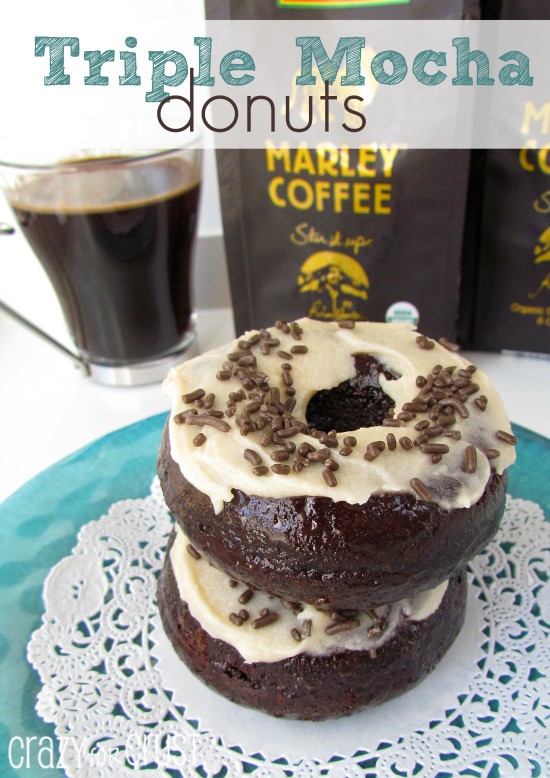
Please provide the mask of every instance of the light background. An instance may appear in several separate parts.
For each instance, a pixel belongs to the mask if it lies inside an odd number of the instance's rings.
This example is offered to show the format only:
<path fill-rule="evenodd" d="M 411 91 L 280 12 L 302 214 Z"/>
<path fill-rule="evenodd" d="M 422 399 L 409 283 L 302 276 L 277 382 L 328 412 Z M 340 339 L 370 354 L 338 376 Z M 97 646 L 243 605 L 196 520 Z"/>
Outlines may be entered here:
<path fill-rule="evenodd" d="M 16 235 L 0 235 L 0 298 L 67 346 L 73 348 L 59 304 L 47 276 L 23 237 Z M 218 240 L 210 243 L 208 253 L 213 254 L 213 267 L 206 264 L 206 259 L 196 268 L 196 279 L 197 303 L 203 307 L 214 307 L 222 302 L 229 306 L 227 278 L 221 254 L 221 243 L 222 225 L 217 181 L 215 154 L 211 148 L 204 151 L 203 184 L 198 233 L 200 238 L 218 236 Z M 204 5 L 202 0 L 184 0 L 185 14 L 191 20 L 204 19 Z M 14 226 L 15 221 L 3 195 L 0 195 L 0 221 Z M 56 18 L 62 19 L 65 0 L 55 0 Z M 18 102 L 25 98 L 21 95 L 15 95 L 13 100 L 8 101 L 12 111 L 17 109 Z M 82 4 L 82 23 L 84 26 L 88 5 Z M 75 2 L 67 3 L 74 15 Z M 3 324 L 0 320 L 0 337 Z M 55 29 L 61 29 L 56 21 Z M 46 64 L 42 61 L 42 70 Z"/>

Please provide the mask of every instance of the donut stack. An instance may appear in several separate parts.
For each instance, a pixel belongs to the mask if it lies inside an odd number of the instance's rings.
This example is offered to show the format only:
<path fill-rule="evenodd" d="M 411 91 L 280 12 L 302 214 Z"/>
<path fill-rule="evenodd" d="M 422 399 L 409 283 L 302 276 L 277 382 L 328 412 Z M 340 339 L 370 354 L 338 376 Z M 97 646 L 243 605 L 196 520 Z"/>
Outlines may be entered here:
<path fill-rule="evenodd" d="M 169 373 L 164 387 L 173 404 L 159 452 L 158 470 L 165 499 L 176 520 L 157 591 L 163 625 L 179 657 L 204 681 L 230 699 L 280 717 L 318 719 L 347 714 L 367 704 L 381 702 L 409 688 L 430 672 L 454 641 L 463 623 L 466 599 L 465 565 L 496 533 L 504 508 L 507 469 L 515 459 L 515 440 L 501 400 L 487 378 L 445 341 L 435 342 L 406 325 L 300 320 L 253 332 L 181 365 Z"/>

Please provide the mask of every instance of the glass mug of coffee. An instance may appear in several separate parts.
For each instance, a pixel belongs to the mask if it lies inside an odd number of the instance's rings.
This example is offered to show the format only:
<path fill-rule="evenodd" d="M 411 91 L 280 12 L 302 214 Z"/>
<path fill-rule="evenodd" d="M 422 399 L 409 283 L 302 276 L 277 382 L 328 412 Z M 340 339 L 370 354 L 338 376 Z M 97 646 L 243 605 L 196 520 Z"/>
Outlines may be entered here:
<path fill-rule="evenodd" d="M 91 377 L 101 383 L 116 385 L 133 385 L 161 381 L 170 365 L 179 362 L 195 341 L 195 317 L 193 309 L 192 270 L 201 178 L 201 149 L 195 146 L 165 151 L 71 155 L 70 159 L 44 164 L 28 164 L 17 159 L 0 162 L 3 189 L 20 228 L 47 273 L 61 305 L 79 360 Z"/>

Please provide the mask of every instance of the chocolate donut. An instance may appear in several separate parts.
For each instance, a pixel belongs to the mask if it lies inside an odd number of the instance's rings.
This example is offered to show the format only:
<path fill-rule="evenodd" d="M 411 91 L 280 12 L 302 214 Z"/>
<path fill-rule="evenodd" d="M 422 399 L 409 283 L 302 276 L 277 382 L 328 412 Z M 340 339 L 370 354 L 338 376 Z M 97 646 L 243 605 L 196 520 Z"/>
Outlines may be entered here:
<path fill-rule="evenodd" d="M 221 569 L 248 585 L 285 599 L 342 608 L 360 608 L 388 603 L 437 585 L 448 578 L 470 558 L 484 548 L 497 531 L 503 513 L 507 475 L 492 475 L 481 499 L 471 507 L 445 511 L 439 506 L 403 493 L 372 495 L 365 505 L 351 505 L 324 497 L 267 498 L 247 495 L 237 489 L 231 502 L 224 505 L 222 518 L 216 514 L 208 497 L 190 484 L 170 455 L 168 434 L 165 428 L 161 446 L 158 469 L 167 505 L 193 544 Z"/>
<path fill-rule="evenodd" d="M 317 611 L 312 606 L 301 611 L 294 603 L 292 612 L 279 601 L 265 598 L 257 603 L 258 593 L 248 600 L 242 588 L 228 586 L 229 580 L 192 550 L 192 557 L 185 552 L 186 540 L 181 532 L 175 543 L 172 536 L 158 587 L 158 602 L 164 628 L 180 659 L 205 683 L 231 700 L 266 712 L 277 717 L 317 720 L 349 714 L 364 706 L 382 702 L 412 687 L 433 669 L 455 639 L 463 623 L 466 599 L 466 574 L 461 570 L 430 596 L 416 596 L 424 602 L 400 603 L 369 612 L 337 614 Z M 229 602 L 232 597 L 236 613 L 219 615 L 224 639 L 215 635 L 218 625 L 215 619 L 206 630 L 194 615 L 196 606 L 202 612 L 196 598 L 206 601 L 207 611 L 219 604 L 215 595 L 213 605 L 208 600 L 209 583 L 218 596 L 218 589 L 224 590 Z M 193 572 L 181 572 L 182 567 L 197 567 L 198 586 L 193 584 Z M 263 619 L 264 627 L 254 629 L 254 623 Z M 258 638 L 261 645 L 256 648 L 250 637 Z M 210 577 L 205 583 L 202 576 L 205 569 Z M 240 604 L 246 599 L 246 610 Z"/>
<path fill-rule="evenodd" d="M 290 601 L 328 605 L 336 609 L 361 608 L 393 602 L 434 587 L 455 573 L 494 536 L 503 513 L 507 468 L 514 460 L 514 440 L 501 400 L 486 376 L 453 350 L 416 333 L 410 326 L 394 324 L 321 322 L 306 319 L 257 332 L 186 363 L 170 373 L 164 385 L 173 405 L 159 456 L 159 475 L 167 503 L 194 546 L 217 566 L 244 583 Z"/>

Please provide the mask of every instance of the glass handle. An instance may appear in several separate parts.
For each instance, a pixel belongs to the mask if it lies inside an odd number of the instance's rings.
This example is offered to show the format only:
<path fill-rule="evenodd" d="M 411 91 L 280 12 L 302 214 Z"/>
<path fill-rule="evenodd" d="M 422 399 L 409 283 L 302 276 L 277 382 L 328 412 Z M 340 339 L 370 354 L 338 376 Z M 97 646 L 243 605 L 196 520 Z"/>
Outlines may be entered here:
<path fill-rule="evenodd" d="M 38 327 L 29 320 L 20 314 L 1 300 L 0 301 L 0 309 L 13 318 L 19 323 L 43 339 L 69 357 L 75 362 L 75 366 L 80 367 L 86 376 L 90 374 L 90 369 L 88 363 L 80 356 L 66 347 L 50 335 Z"/>
<path fill-rule="evenodd" d="M 0 309 L 31 331 L 72 359 L 76 366 L 83 370 L 85 375 L 90 375 L 90 370 L 88 363 L 80 356 L 66 347 L 61 343 L 23 316 L 0 299 Z M 11 235 L 15 233 L 15 228 L 4 222 L 0 222 L 0 235 Z"/>

